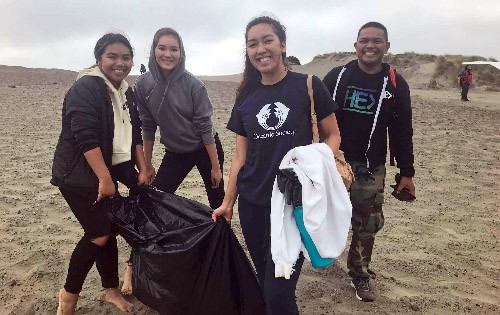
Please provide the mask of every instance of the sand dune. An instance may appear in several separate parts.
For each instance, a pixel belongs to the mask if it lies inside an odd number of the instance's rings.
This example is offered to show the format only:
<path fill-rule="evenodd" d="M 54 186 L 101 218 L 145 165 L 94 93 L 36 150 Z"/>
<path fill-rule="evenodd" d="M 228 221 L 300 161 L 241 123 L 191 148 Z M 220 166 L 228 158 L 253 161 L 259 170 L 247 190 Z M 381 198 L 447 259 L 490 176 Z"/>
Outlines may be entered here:
<path fill-rule="evenodd" d="M 356 300 L 346 272 L 345 256 L 340 257 L 333 266 L 316 271 L 307 262 L 299 282 L 298 303 L 303 314 L 500 314 L 499 284 L 500 280 L 500 252 L 499 243 L 500 217 L 498 184 L 500 176 L 500 93 L 481 86 L 471 89 L 469 103 L 459 102 L 459 88 L 451 88 L 445 73 L 436 76 L 437 61 L 421 61 L 398 65 L 397 70 L 407 76 L 412 88 L 414 115 L 417 201 L 411 204 L 399 202 L 387 192 L 385 209 L 386 225 L 378 235 L 372 266 L 377 275 L 374 283 L 380 297 L 375 303 L 363 303 Z M 81 233 L 81 229 L 56 188 L 49 184 L 52 156 L 60 129 L 61 104 L 65 93 L 75 79 L 76 72 L 0 66 L 0 138 L 4 148 L 0 153 L 0 262 L 0 314 L 54 314 L 57 306 L 56 294 L 64 281 L 70 254 Z M 234 135 L 225 129 L 238 80 L 236 76 L 204 78 L 214 106 L 214 120 L 226 153 L 225 173 L 226 179 L 233 148 Z M 76 314 L 120 314 L 103 301 L 99 278 L 94 268 L 86 281 Z M 200 177 L 194 171 L 178 190 L 180 195 L 207 202 Z M 344 63 L 345 59 L 329 56 L 293 69 L 323 76 L 333 65 Z M 128 246 L 119 238 L 120 270 L 124 270 L 129 251 Z M 157 314 L 134 299 L 138 314 Z M 233 228 L 241 241 L 241 229 L 236 215 Z M 162 149 L 155 147 L 155 164 L 159 165 Z M 391 182 L 396 170 L 389 166 L 387 179 Z M 437 79 L 438 89 L 427 89 L 432 79 Z"/>
<path fill-rule="evenodd" d="M 462 67 L 462 61 L 479 60 L 486 60 L 486 58 L 475 56 L 450 55 L 440 56 L 426 54 L 408 53 L 402 54 L 387 54 L 386 61 L 390 63 L 397 72 L 403 75 L 412 88 L 433 89 L 443 89 L 455 87 L 457 74 Z M 292 65 L 292 70 L 301 73 L 313 74 L 322 78 L 334 67 L 343 65 L 356 58 L 354 53 L 346 52 L 325 54 L 316 56 L 311 62 L 303 65 Z M 489 65 L 474 65 L 473 71 L 476 76 L 474 83 L 475 87 L 484 90 L 500 92 L 500 71 Z M 206 76 L 200 77 L 204 80 L 210 81 L 239 82 L 241 79 L 241 74 L 233 74 L 235 75 L 213 76 Z"/>

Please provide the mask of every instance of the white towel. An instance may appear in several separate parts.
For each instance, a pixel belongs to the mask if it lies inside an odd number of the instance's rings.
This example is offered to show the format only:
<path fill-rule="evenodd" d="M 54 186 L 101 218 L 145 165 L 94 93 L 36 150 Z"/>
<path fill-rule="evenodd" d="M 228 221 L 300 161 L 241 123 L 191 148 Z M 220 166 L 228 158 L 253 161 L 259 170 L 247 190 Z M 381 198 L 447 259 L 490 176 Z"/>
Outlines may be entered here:
<path fill-rule="evenodd" d="M 320 255 L 324 258 L 335 258 L 341 255 L 346 245 L 352 211 L 352 207 L 349 196 L 341 177 L 337 170 L 333 154 L 330 148 L 325 143 L 316 143 L 310 145 L 297 147 L 289 151 L 283 159 L 279 167 L 281 169 L 290 169 L 295 172 L 302 186 L 302 197 L 304 224 L 314 243 Z M 271 201 L 271 248 L 272 258 L 275 264 L 275 277 L 283 277 L 289 279 L 301 250 L 308 257 L 301 240 L 300 234 L 293 215 L 293 206 L 286 204 L 285 197 L 279 190 L 275 178 Z"/>

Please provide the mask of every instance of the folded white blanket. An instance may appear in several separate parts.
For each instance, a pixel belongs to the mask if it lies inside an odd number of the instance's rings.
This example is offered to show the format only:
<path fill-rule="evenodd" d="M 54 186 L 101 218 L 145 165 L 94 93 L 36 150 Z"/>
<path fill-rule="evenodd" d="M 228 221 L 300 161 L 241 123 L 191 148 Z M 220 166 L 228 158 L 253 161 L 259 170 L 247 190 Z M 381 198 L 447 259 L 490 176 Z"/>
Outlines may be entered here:
<path fill-rule="evenodd" d="M 320 255 L 324 258 L 335 258 L 341 255 L 346 245 L 352 211 L 352 206 L 346 189 L 340 175 L 337 170 L 333 154 L 330 148 L 325 143 L 317 143 L 305 146 L 297 147 L 287 152 L 280 165 L 280 169 L 293 169 L 302 185 L 302 197 L 304 224 L 314 243 Z M 293 215 L 293 206 L 286 204 L 285 197 L 279 190 L 275 179 L 271 202 L 271 248 L 272 258 L 275 264 L 275 277 L 284 277 L 288 279 L 293 272 L 293 267 L 299 256 L 301 250 L 308 256 L 302 243 L 299 230 Z"/>

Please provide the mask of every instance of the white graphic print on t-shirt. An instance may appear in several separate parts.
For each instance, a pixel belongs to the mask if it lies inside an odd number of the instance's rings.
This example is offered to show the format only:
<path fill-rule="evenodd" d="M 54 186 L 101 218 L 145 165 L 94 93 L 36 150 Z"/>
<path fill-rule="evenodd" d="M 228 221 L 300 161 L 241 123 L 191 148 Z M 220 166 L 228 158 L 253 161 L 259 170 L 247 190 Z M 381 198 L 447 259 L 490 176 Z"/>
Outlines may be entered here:
<path fill-rule="evenodd" d="M 254 139 L 259 139 L 270 138 L 278 136 L 287 135 L 293 135 L 295 131 L 291 130 L 285 130 L 281 131 L 277 130 L 280 129 L 286 121 L 290 110 L 287 106 L 280 102 L 273 103 L 264 105 L 256 116 L 258 122 L 262 128 L 269 132 L 262 134 L 254 133 Z"/>

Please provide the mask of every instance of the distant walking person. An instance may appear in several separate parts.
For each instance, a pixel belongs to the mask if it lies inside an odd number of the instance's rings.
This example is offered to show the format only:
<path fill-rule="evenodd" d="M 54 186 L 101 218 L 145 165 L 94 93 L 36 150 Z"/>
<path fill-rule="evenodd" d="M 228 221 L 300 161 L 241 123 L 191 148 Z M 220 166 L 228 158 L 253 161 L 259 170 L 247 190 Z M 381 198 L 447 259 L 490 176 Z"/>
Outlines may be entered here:
<path fill-rule="evenodd" d="M 393 152 L 400 170 L 401 179 L 395 193 L 400 198 L 401 191 L 406 188 L 414 197 L 415 189 L 413 182 L 414 170 L 412 115 L 410 93 L 407 82 L 387 64 L 382 62 L 383 57 L 390 47 L 387 30 L 383 25 L 377 22 L 369 22 L 362 26 L 358 32 L 357 40 L 354 44 L 357 58 L 346 65 L 332 69 L 323 80 L 340 109 L 336 113 L 342 139 L 340 149 L 344 151 L 346 159 L 351 165 L 355 175 L 355 180 L 350 189 L 350 195 L 352 206 L 352 239 L 347 260 L 347 264 L 352 280 L 351 284 L 355 289 L 357 299 L 364 301 L 374 301 L 376 297 L 368 281 L 375 275 L 369 268 L 376 234 L 384 226 L 384 216 L 382 210 L 386 173 L 387 131 L 390 139 L 391 165 Z"/>
<path fill-rule="evenodd" d="M 141 64 L 140 69 L 140 73 L 142 74 L 146 73 L 146 68 L 144 64 Z"/>
<path fill-rule="evenodd" d="M 131 312 L 134 306 L 125 300 L 119 289 L 117 240 L 107 213 L 111 206 L 109 199 L 116 194 L 118 180 L 135 191 L 141 185 L 150 184 L 147 176 L 142 144 L 139 114 L 136 107 L 134 93 L 125 80 L 131 69 L 133 61 L 133 50 L 127 38 L 121 34 L 108 33 L 97 41 L 94 51 L 96 65 L 79 73 L 78 79 L 66 94 L 62 110 L 62 128 L 54 155 L 51 183 L 58 187 L 69 207 L 83 228 L 84 233 L 72 253 L 64 288 L 60 290 L 57 314 L 73 314 L 87 274 L 95 263 L 104 289 L 105 300 L 113 304 L 122 311 Z M 135 166 L 140 170 L 138 175 Z"/>
<path fill-rule="evenodd" d="M 473 77 L 472 72 L 472 66 L 470 65 L 466 65 L 464 69 L 462 69 L 458 75 L 458 82 L 461 87 L 461 100 L 464 101 L 469 101 L 468 97 L 468 93 L 470 85 L 472 82 Z"/>

